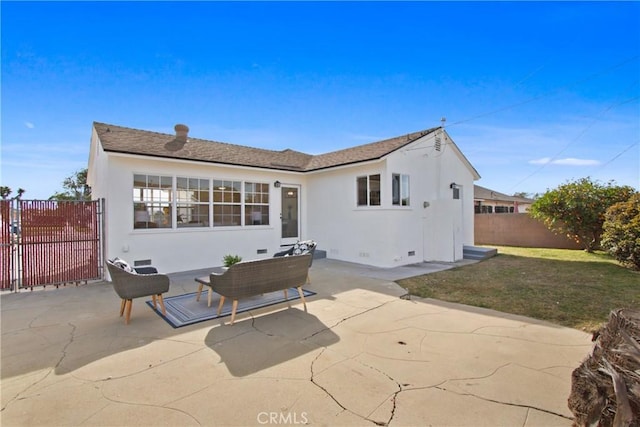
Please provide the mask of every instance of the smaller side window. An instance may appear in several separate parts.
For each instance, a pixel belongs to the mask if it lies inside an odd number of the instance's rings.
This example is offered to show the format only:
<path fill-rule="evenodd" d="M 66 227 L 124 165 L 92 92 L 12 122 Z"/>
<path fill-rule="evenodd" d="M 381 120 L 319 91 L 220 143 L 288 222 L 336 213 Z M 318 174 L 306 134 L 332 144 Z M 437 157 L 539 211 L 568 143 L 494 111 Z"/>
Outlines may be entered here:
<path fill-rule="evenodd" d="M 381 174 L 374 174 L 376 175 L 363 176 L 357 177 L 356 181 L 357 183 L 357 206 L 381 206 Z"/>
<path fill-rule="evenodd" d="M 409 175 L 396 174 L 392 174 L 392 205 L 399 206 L 410 206 L 409 176 Z"/>

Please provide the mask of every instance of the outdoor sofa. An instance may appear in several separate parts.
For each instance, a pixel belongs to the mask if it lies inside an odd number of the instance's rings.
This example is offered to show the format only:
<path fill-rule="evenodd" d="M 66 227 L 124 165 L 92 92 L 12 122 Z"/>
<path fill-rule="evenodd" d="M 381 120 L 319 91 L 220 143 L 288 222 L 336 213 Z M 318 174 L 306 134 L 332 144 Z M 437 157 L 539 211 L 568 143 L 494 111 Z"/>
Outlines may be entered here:
<path fill-rule="evenodd" d="M 221 274 L 211 273 L 209 279 L 211 289 L 221 296 L 217 312 L 220 315 L 225 299 L 229 298 L 233 300 L 230 325 L 234 323 L 239 299 L 276 291 L 284 291 L 285 299 L 287 299 L 287 289 L 296 287 L 306 312 L 306 303 L 302 289 L 308 277 L 308 271 L 313 256 L 309 253 L 303 255 L 275 257 L 250 261 L 245 261 L 234 264 Z"/>

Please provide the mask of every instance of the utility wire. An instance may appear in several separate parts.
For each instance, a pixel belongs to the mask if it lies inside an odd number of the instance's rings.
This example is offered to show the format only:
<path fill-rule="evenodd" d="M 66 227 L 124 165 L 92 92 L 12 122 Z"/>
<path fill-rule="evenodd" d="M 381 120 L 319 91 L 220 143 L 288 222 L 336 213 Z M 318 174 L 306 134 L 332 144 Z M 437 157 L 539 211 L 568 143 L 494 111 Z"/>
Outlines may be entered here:
<path fill-rule="evenodd" d="M 632 148 L 640 143 L 640 141 L 636 141 L 622 151 L 606 162 L 594 170 L 594 172 L 596 172 L 602 169 L 614 161 Z"/>
<path fill-rule="evenodd" d="M 579 139 L 591 128 L 597 123 L 602 116 L 614 108 L 636 100 L 640 99 L 640 96 L 636 96 L 617 103 L 612 104 L 600 112 L 580 133 L 567 144 L 557 153 L 547 161 L 540 166 L 540 167 L 512 186 L 510 189 L 511 190 L 515 188 L 530 178 L 538 173 L 548 165 L 554 161 L 574 143 Z"/>
<path fill-rule="evenodd" d="M 636 55 L 626 59 L 612 66 L 594 73 L 584 78 L 571 82 L 560 87 L 517 103 L 502 107 L 464 119 L 448 124 L 447 127 L 459 125 L 481 118 L 522 106 L 547 97 L 561 90 L 590 81 L 591 80 L 600 76 L 608 73 L 640 58 L 640 55 Z"/>

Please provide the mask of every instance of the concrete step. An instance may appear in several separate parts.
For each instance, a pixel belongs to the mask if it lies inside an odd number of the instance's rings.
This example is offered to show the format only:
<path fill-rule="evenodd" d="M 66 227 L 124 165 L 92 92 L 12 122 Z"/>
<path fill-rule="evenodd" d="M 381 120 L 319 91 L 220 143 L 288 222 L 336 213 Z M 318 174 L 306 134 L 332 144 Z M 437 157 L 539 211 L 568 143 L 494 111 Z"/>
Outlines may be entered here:
<path fill-rule="evenodd" d="M 497 254 L 497 249 L 493 248 L 489 248 L 472 246 L 463 246 L 463 259 L 478 260 L 484 260 L 492 257 Z"/>

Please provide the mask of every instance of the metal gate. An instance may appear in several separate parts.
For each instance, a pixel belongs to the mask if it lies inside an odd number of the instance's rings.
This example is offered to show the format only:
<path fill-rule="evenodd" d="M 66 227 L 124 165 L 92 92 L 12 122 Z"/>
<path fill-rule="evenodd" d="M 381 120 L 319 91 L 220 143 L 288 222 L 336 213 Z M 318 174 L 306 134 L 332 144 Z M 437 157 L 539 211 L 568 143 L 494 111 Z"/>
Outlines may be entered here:
<path fill-rule="evenodd" d="M 0 256 L 0 289 L 14 289 L 51 285 L 56 286 L 103 278 L 103 201 L 97 201 L 3 200 L 0 209 L 2 224 Z"/>

